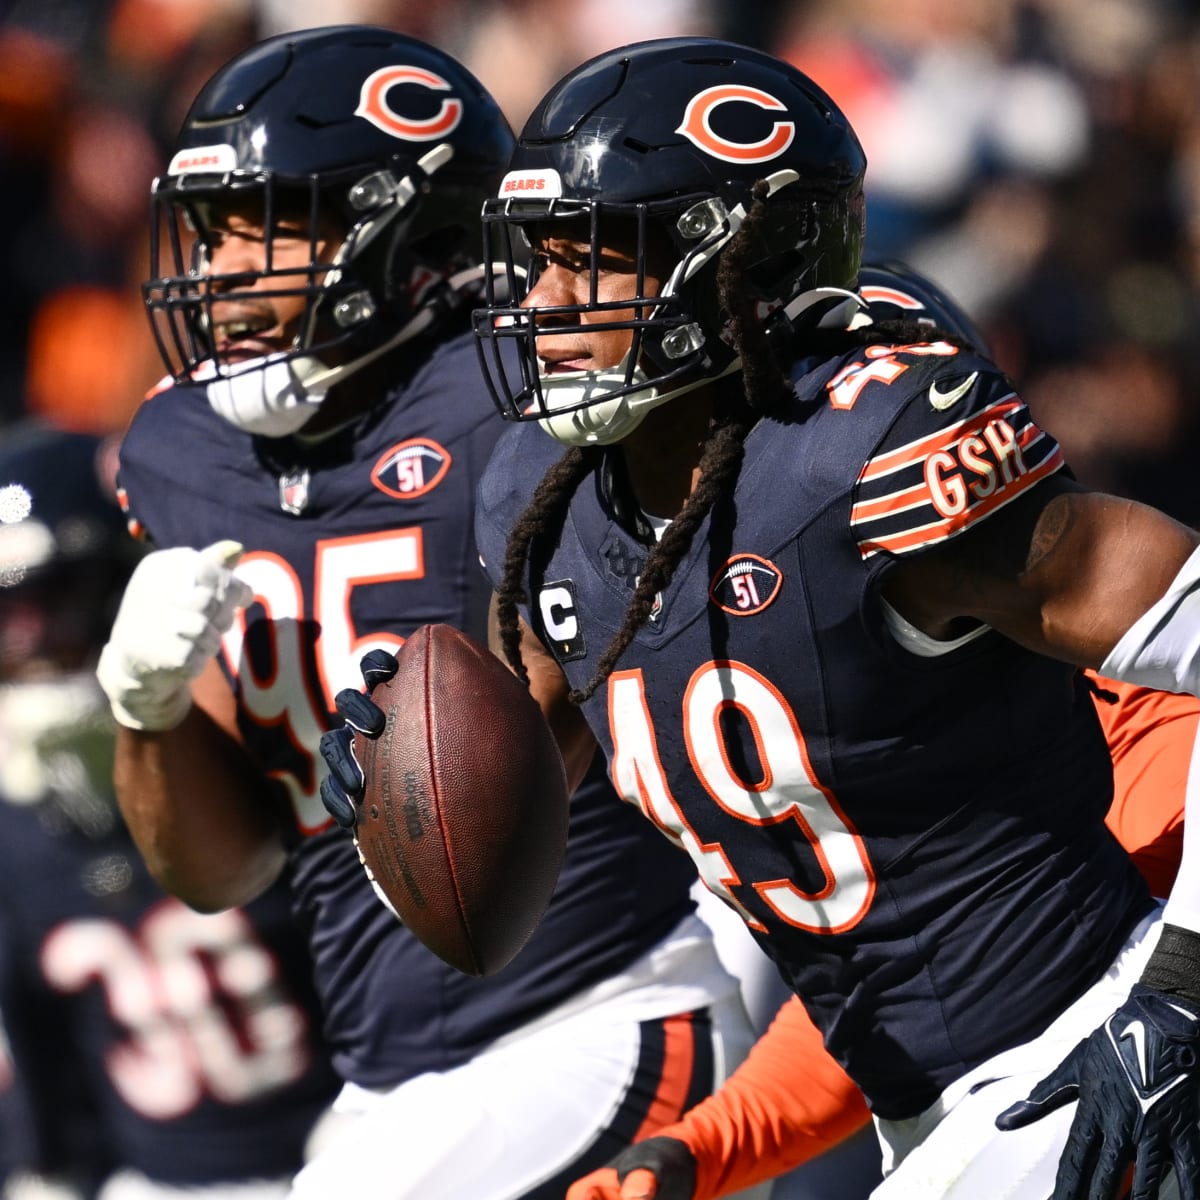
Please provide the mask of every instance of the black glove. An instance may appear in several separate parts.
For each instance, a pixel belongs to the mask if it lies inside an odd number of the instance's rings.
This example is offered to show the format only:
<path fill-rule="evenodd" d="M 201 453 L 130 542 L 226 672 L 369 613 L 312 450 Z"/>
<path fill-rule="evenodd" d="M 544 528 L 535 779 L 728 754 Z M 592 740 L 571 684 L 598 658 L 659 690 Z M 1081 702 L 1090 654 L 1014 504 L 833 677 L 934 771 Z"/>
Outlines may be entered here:
<path fill-rule="evenodd" d="M 691 1151 L 683 1141 L 667 1136 L 648 1138 L 629 1146 L 611 1162 L 610 1166 L 616 1170 L 619 1182 L 623 1182 L 633 1170 L 642 1169 L 651 1171 L 659 1182 L 655 1200 L 692 1200 L 696 1184 L 696 1163 Z"/>
<path fill-rule="evenodd" d="M 1127 1166 L 1135 1164 L 1131 1200 L 1152 1200 L 1173 1165 L 1178 1177 L 1181 1200 L 1200 1200 L 1200 1006 L 1142 982 L 1134 986 L 1127 1001 L 1094 1032 L 1078 1044 L 1056 1070 L 1038 1084 L 1027 1099 L 1009 1107 L 995 1119 L 1001 1131 L 1022 1127 L 1076 1099 L 1079 1103 L 1059 1165 L 1052 1200 L 1106 1200 L 1117 1195 Z"/>
<path fill-rule="evenodd" d="M 330 771 L 321 781 L 320 793 L 323 804 L 338 825 L 351 830 L 356 824 L 356 804 L 361 802 L 365 789 L 365 774 L 353 751 L 353 741 L 356 731 L 375 739 L 383 732 L 386 719 L 384 712 L 370 699 L 369 694 L 376 683 L 394 677 L 398 668 L 397 660 L 388 652 L 376 649 L 367 653 L 359 663 L 367 693 L 344 688 L 335 698 L 335 707 L 344 724 L 326 732 L 320 738 L 320 752 Z"/>

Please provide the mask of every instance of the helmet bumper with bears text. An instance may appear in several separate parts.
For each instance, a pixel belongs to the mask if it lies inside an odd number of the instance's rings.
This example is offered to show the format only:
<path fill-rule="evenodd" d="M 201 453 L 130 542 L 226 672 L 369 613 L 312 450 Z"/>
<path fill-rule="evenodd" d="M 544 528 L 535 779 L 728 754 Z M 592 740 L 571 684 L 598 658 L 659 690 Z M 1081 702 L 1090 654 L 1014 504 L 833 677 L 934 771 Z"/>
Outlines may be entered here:
<path fill-rule="evenodd" d="M 678 38 L 634 44 L 601 55 L 572 72 L 550 91 L 527 121 L 498 194 L 484 205 L 485 258 L 507 264 L 506 290 L 516 298 L 527 295 L 537 276 L 522 280 L 520 264 L 531 225 L 591 244 L 593 257 L 615 228 L 633 232 L 640 293 L 607 307 L 633 309 L 633 316 L 606 324 L 631 331 L 632 349 L 620 366 L 601 371 L 542 374 L 536 352 L 538 325 L 552 323 L 555 334 L 579 332 L 603 318 L 604 305 L 593 303 L 541 309 L 517 306 L 497 294 L 473 318 L 482 361 L 494 401 L 508 420 L 539 420 L 556 438 L 574 444 L 604 444 L 625 437 L 651 408 L 740 367 L 716 283 L 721 258 L 752 207 L 756 183 L 765 182 L 766 198 L 743 268 L 745 292 L 764 322 L 789 320 L 806 307 L 814 291 L 853 288 L 862 251 L 865 156 L 850 125 L 830 98 L 801 72 L 760 51 L 714 39 Z M 674 267 L 657 295 L 644 295 L 640 283 L 653 247 L 667 248 Z M 506 342 L 517 343 L 516 368 L 501 350 Z"/>
<path fill-rule="evenodd" d="M 168 169 L 153 184 L 151 277 L 142 288 L 162 357 L 175 381 L 202 380 L 217 411 L 248 432 L 283 437 L 306 423 L 329 388 L 478 295 L 481 270 L 478 212 L 484 198 L 495 191 L 513 146 L 512 132 L 494 100 L 465 68 L 433 46 L 392 31 L 363 26 L 335 26 L 281 35 L 257 44 L 220 69 L 201 90 L 183 122 Z M 254 299 L 298 295 L 305 302 L 298 335 L 284 352 L 248 362 L 222 363 L 213 356 L 213 304 L 248 298 L 254 286 Z M 215 206 L 252 204 L 266 231 L 266 270 L 223 277 L 208 273 L 209 217 Z M 284 210 L 307 218 L 313 235 L 308 264 L 273 267 L 271 219 Z M 332 262 L 317 260 L 317 214 L 333 219 L 347 232 Z"/>

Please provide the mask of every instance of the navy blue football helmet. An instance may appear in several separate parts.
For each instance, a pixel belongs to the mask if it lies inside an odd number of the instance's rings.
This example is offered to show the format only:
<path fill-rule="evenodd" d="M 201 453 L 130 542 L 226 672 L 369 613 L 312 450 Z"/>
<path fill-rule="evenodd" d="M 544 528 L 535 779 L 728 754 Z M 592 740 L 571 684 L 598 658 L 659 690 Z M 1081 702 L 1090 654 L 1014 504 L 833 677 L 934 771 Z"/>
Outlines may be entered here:
<path fill-rule="evenodd" d="M 865 305 L 850 322 L 852 328 L 859 325 L 889 321 L 918 321 L 953 335 L 982 354 L 991 355 L 986 339 L 976 324 L 958 302 L 952 299 L 931 280 L 904 263 L 890 261 L 882 263 L 864 263 L 860 271 L 857 290 Z"/>
<path fill-rule="evenodd" d="M 479 297 L 479 205 L 499 184 L 512 146 L 512 132 L 493 98 L 465 68 L 441 50 L 391 30 L 363 26 L 331 26 L 280 35 L 253 46 L 218 71 L 201 90 L 182 124 L 167 171 L 153 183 L 151 277 L 142 288 L 163 359 L 176 381 L 208 375 L 232 377 L 265 367 L 262 359 L 228 365 L 214 361 L 212 303 L 235 303 L 257 284 L 256 297 L 300 295 L 307 303 L 295 344 L 266 365 L 287 361 L 295 386 L 324 389 L 431 325 L 442 312 Z M 262 227 L 267 231 L 267 270 L 223 277 L 207 274 L 211 211 L 223 201 L 260 202 Z M 299 286 L 296 267 L 271 268 L 272 219 L 283 213 L 308 215 L 313 250 Z M 347 233 L 331 263 L 317 255 L 317 215 L 334 216 Z M 246 419 L 236 408 L 223 414 L 253 433 L 280 434 L 294 431 L 277 414 Z M 262 278 L 286 278 L 274 292 L 261 291 Z M 333 373 L 317 359 L 322 353 L 339 364 Z"/>
<path fill-rule="evenodd" d="M 492 395 L 504 418 L 540 421 L 553 435 L 573 444 L 607 443 L 624 437 L 652 406 L 739 368 L 716 283 L 723 255 L 751 209 L 755 184 L 765 184 L 764 217 L 741 268 L 747 292 L 764 322 L 793 319 L 819 290 L 853 288 L 858 272 L 863 233 L 865 155 L 849 123 L 830 98 L 800 71 L 761 51 L 719 40 L 689 37 L 648 41 L 609 51 L 576 68 L 548 92 L 522 130 L 501 190 L 484 207 L 485 259 L 507 264 L 506 296 L 495 290 L 473 321 Z M 520 273 L 529 225 L 534 224 L 591 244 L 593 281 L 603 237 L 615 227 L 636 230 L 639 294 L 605 305 L 593 303 L 542 310 L 516 306 L 536 279 Z M 535 347 L 539 323 L 552 322 L 555 334 L 579 331 L 584 315 L 632 307 L 634 318 L 604 325 L 632 331 L 633 345 L 622 364 L 610 370 L 541 374 Z M 646 295 L 640 283 L 653 246 L 667 247 L 674 266 L 659 295 Z M 501 348 L 514 341 L 518 349 L 516 370 Z"/>

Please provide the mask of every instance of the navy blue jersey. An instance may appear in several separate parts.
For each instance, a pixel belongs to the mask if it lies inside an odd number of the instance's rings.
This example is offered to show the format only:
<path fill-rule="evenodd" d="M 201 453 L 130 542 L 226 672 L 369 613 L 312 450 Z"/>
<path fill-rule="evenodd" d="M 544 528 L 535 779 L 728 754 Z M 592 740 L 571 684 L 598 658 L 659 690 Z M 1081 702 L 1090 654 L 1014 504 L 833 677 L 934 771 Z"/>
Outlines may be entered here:
<path fill-rule="evenodd" d="M 983 629 L 934 655 L 904 649 L 887 626 L 878 588 L 892 563 L 962 533 L 1063 467 L 1061 454 L 992 365 L 944 343 L 904 348 L 873 346 L 825 364 L 798 364 L 792 411 L 751 430 L 733 499 L 719 502 L 613 675 L 584 706 L 619 790 L 694 858 L 708 886 L 738 910 L 809 1008 L 829 1047 L 884 1118 L 912 1117 L 964 1070 L 1037 1032 L 1101 974 L 1150 902 L 1141 879 L 1102 824 L 1113 786 L 1107 748 L 1079 673 Z M 610 472 L 577 487 L 565 517 L 546 532 L 530 556 L 527 618 L 575 687 L 583 687 L 622 621 L 647 548 L 615 520 Z M 481 485 L 478 530 L 481 551 L 498 580 L 506 536 L 547 467 L 563 453 L 535 424 L 520 424 L 503 438 Z"/>
<path fill-rule="evenodd" d="M 247 548 L 237 572 L 255 589 L 256 602 L 224 641 L 223 662 L 236 683 L 241 728 L 252 754 L 290 793 L 302 840 L 293 853 L 296 912 L 309 929 L 336 1067 L 344 1078 L 366 1086 L 391 1087 L 416 1074 L 460 1065 L 489 1041 L 636 959 L 692 908 L 686 889 L 696 873 L 686 858 L 647 834 L 640 816 L 614 798 L 600 763 L 573 803 L 566 863 L 550 909 L 531 942 L 503 972 L 474 980 L 442 964 L 384 910 L 369 886 L 349 837 L 331 828 L 318 794 L 318 735 L 334 721 L 334 696 L 343 687 L 361 687 L 358 659 L 373 645 L 394 649 L 423 622 L 446 622 L 483 638 L 489 583 L 478 565 L 472 526 L 475 488 L 501 426 L 481 390 L 473 342 L 466 336 L 440 347 L 356 426 L 315 446 L 251 438 L 216 416 L 199 390 L 171 389 L 142 405 L 122 446 L 119 478 L 129 513 L 158 547 L 193 546 L 233 537 Z"/>
<path fill-rule="evenodd" d="M 322 1041 L 306 946 L 291 917 L 288 889 L 280 883 L 247 907 L 204 916 L 165 895 L 151 879 L 113 810 L 109 833 L 84 835 L 52 797 L 38 806 L 0 805 L 0 1004 L 12 1067 L 0 1106 L 0 1136 L 12 1138 L 9 1165 L 55 1173 L 131 1168 L 163 1183 L 186 1188 L 252 1178 L 288 1178 L 300 1168 L 306 1137 L 338 1086 Z"/>

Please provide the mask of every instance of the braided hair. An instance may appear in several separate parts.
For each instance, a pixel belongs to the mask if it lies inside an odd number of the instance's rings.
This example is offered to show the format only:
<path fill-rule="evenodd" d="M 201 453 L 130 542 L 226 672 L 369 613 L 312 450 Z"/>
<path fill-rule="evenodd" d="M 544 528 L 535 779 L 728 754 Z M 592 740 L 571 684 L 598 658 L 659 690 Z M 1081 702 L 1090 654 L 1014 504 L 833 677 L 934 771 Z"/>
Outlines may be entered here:
<path fill-rule="evenodd" d="M 520 604 L 528 601 L 522 582 L 526 563 L 534 540 L 549 528 L 561 526 L 571 497 L 579 483 L 599 464 L 600 447 L 570 447 L 558 462 L 551 467 L 536 488 L 529 504 L 510 532 L 506 548 L 501 581 L 496 594 L 496 613 L 500 642 L 506 659 L 522 680 L 529 681 L 520 651 L 521 632 L 518 620 Z"/>
<path fill-rule="evenodd" d="M 760 416 L 778 411 L 793 389 L 768 338 L 746 284 L 746 265 L 754 253 L 756 230 L 764 218 L 768 185 L 762 180 L 754 188 L 753 201 L 737 235 L 731 239 L 718 264 L 716 286 L 742 366 L 740 386 L 719 384 L 710 430 L 702 448 L 697 485 L 647 557 L 621 627 L 599 657 L 591 680 L 568 696 L 574 704 L 584 703 L 606 680 L 653 610 L 655 600 L 669 585 L 703 521 L 721 501 L 731 495 L 743 460 L 745 439 Z M 602 464 L 603 447 L 573 447 L 546 473 L 510 534 L 497 595 L 496 611 L 501 648 L 508 662 L 523 680 L 529 681 L 520 650 L 519 605 L 529 602 L 523 583 L 533 544 L 544 539 L 550 545 L 561 531 L 572 498 L 579 484 Z M 805 348 L 831 357 L 866 343 L 887 341 L 928 342 L 931 327 L 913 321 L 885 322 L 852 331 L 828 330 L 806 340 Z"/>

